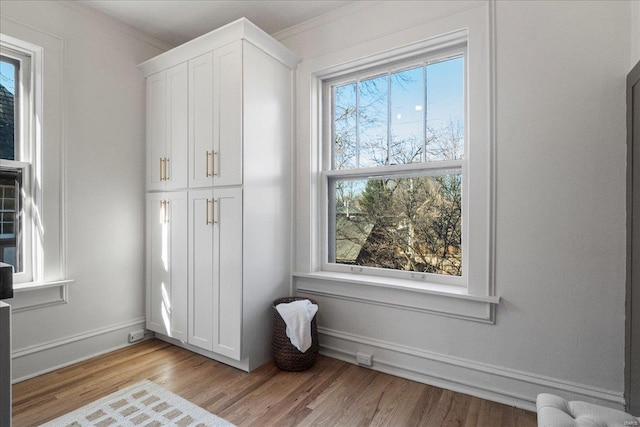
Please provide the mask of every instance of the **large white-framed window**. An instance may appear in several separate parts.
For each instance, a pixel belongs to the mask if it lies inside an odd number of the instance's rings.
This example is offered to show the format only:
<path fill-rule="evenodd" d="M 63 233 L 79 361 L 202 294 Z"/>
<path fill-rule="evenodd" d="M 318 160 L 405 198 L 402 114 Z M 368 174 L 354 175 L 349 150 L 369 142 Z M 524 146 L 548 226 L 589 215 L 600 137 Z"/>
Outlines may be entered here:
<path fill-rule="evenodd" d="M 494 290 L 494 232 L 495 98 L 494 91 L 492 9 L 489 4 L 472 8 L 371 40 L 366 38 L 335 52 L 327 52 L 302 60 L 297 69 L 296 225 L 294 267 L 294 291 L 299 294 L 347 300 L 438 314 L 492 324 L 499 299 Z M 434 129 L 428 115 L 428 92 L 438 89 L 437 78 L 429 80 L 428 72 L 451 66 L 459 71 L 457 108 L 463 112 L 448 117 L 452 122 Z M 411 208 L 400 214 L 399 206 L 412 200 L 422 207 L 413 206 L 413 212 L 430 211 L 430 222 L 409 221 Z M 386 123 L 376 135 L 359 127 L 358 120 Z M 377 245 L 382 257 L 371 263 L 375 251 L 361 249 L 381 235 L 385 238 Z M 418 137 L 405 134 L 403 119 L 412 117 L 417 122 L 413 131 Z M 453 222 L 436 233 L 436 222 L 448 218 Z M 429 238 L 417 243 L 415 239 L 418 226 Z M 393 107 L 396 94 L 395 104 L 404 106 L 404 111 L 395 111 Z M 447 130 L 453 134 L 449 139 L 440 138 Z M 400 194 L 390 207 L 384 204 Z M 399 94 L 411 86 L 419 89 Z M 335 147 L 340 137 L 342 146 Z"/>
<path fill-rule="evenodd" d="M 5 199 L 0 205 L 4 235 L 15 234 L 17 242 L 15 261 L 18 267 L 14 277 L 14 297 L 10 302 L 14 313 L 60 304 L 68 302 L 68 286 L 75 281 L 67 276 L 66 207 L 66 178 L 65 127 L 63 118 L 65 110 L 64 69 L 64 41 L 63 37 L 27 26 L 0 15 L 0 51 L 7 63 L 18 64 L 19 74 L 13 76 L 17 109 L 13 115 L 13 148 L 0 152 L 0 181 Z M 13 249 L 0 248 L 0 255 L 6 255 L 8 260 Z M 12 233 L 9 223 L 12 216 L 14 220 Z M 10 159 L 10 152 L 14 152 L 14 158 Z M 10 200 L 14 194 L 16 200 Z"/>
<path fill-rule="evenodd" d="M 467 110 L 465 98 L 466 69 L 465 65 L 466 43 L 462 35 L 457 45 L 444 49 L 434 46 L 416 57 L 325 80 L 322 97 L 324 126 L 322 183 L 325 211 L 323 225 L 323 270 L 466 286 L 468 243 L 465 225 L 469 218 L 464 197 L 468 192 L 467 156 L 465 152 Z"/>
<path fill-rule="evenodd" d="M 39 165 L 34 157 L 39 139 L 36 116 L 36 99 L 35 82 L 36 68 L 40 62 L 36 57 L 40 51 L 38 47 L 4 36 L 0 45 L 0 261 L 14 266 L 14 284 L 18 285 L 35 281 L 37 277 L 36 255 L 37 247 L 34 243 L 34 202 L 37 198 L 37 191 L 33 186 L 34 176 L 39 170 Z"/>

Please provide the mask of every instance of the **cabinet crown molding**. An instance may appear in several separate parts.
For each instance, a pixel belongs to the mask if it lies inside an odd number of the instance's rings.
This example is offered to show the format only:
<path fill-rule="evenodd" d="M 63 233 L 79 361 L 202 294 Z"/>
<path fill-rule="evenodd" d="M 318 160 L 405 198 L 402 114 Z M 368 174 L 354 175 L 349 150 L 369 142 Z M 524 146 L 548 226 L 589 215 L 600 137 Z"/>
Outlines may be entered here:
<path fill-rule="evenodd" d="M 300 60 L 294 53 L 285 47 L 267 33 L 262 30 L 246 18 L 241 18 L 235 21 L 192 40 L 144 62 L 137 66 L 146 77 L 161 71 L 179 63 L 185 62 L 193 58 L 211 51 L 239 39 L 245 40 L 255 45 L 291 69 L 295 69 Z"/>

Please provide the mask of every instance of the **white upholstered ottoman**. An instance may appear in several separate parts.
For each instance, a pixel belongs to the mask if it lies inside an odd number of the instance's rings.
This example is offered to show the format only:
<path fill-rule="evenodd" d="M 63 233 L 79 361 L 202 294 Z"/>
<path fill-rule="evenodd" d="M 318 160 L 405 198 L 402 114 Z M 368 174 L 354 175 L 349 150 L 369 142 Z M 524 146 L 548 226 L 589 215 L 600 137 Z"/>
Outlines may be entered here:
<path fill-rule="evenodd" d="M 640 420 L 622 411 L 590 403 L 579 401 L 568 401 L 558 396 L 544 393 L 537 396 L 537 419 L 539 427 L 572 427 L 576 426 L 595 427 L 611 427 L 640 426 Z"/>

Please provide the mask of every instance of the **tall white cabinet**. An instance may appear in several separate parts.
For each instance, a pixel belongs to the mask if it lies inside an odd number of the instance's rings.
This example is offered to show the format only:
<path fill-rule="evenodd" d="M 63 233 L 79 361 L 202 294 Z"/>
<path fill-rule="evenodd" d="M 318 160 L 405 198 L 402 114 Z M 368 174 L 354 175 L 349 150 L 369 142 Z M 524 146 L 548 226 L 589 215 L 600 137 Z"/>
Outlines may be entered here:
<path fill-rule="evenodd" d="M 147 326 L 159 338 L 247 371 L 254 369 L 270 359 L 272 313 L 271 304 L 275 299 L 290 294 L 292 134 L 292 103 L 293 73 L 297 60 L 293 54 L 246 19 L 240 19 L 139 65 L 147 80 L 146 310 Z"/>

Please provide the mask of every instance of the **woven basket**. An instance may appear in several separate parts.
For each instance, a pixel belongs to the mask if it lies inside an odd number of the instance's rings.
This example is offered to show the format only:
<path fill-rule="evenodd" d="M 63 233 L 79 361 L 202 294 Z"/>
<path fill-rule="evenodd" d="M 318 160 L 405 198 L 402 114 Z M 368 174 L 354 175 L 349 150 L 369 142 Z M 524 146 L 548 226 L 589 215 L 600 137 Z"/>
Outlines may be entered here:
<path fill-rule="evenodd" d="M 272 354 L 278 367 L 283 370 L 290 371 L 303 371 L 311 368 L 314 364 L 317 358 L 319 350 L 319 345 L 316 321 L 316 316 L 312 319 L 311 326 L 311 331 L 312 345 L 306 352 L 302 353 L 296 347 L 291 344 L 290 340 L 286 335 L 286 324 L 275 307 L 279 304 L 308 299 L 313 304 L 318 304 L 313 300 L 302 297 L 288 297 L 275 300 L 272 306 L 274 317 L 273 327 Z"/>

